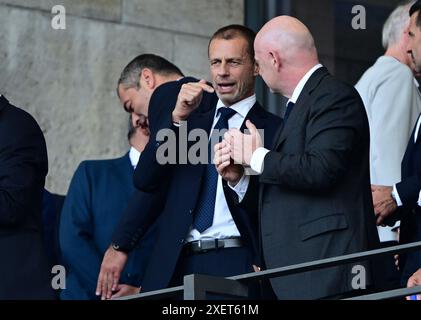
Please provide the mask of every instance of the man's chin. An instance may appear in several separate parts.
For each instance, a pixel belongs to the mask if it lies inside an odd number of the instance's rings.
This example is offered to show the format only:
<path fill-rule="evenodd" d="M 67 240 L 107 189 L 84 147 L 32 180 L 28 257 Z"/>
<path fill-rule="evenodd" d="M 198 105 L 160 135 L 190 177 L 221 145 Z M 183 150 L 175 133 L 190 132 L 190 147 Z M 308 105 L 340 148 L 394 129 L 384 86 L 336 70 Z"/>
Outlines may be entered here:
<path fill-rule="evenodd" d="M 225 104 L 223 105 L 229 105 L 234 104 L 231 102 L 235 100 L 235 95 L 232 93 L 223 93 L 217 92 L 217 95 L 220 100 Z"/>

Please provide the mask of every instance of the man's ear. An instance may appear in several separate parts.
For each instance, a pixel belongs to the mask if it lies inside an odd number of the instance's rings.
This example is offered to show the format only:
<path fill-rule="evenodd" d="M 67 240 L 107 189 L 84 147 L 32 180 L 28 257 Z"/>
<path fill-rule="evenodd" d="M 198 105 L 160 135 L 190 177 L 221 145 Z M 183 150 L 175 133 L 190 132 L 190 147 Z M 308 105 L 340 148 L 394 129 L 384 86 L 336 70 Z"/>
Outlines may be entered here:
<path fill-rule="evenodd" d="M 155 88 L 156 84 L 156 80 L 155 75 L 152 71 L 152 70 L 148 68 L 144 68 L 141 73 L 140 78 L 140 83 L 145 86 L 149 89 L 152 90 Z"/>
<path fill-rule="evenodd" d="M 259 67 L 256 61 L 254 63 L 254 70 L 253 74 L 256 78 L 259 74 Z"/>
<path fill-rule="evenodd" d="M 280 69 L 282 65 L 280 56 L 279 55 L 277 52 L 271 52 L 273 51 L 269 52 L 270 58 L 270 62 L 274 69 L 279 72 Z"/>

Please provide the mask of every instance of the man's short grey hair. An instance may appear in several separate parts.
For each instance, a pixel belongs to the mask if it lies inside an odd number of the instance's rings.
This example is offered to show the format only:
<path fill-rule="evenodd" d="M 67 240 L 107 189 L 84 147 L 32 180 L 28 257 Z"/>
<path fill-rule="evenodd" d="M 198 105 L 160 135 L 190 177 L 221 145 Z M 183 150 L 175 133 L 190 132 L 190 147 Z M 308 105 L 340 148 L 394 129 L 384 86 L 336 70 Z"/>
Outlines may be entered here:
<path fill-rule="evenodd" d="M 399 42 L 400 38 L 407 27 L 409 23 L 409 10 L 413 3 L 415 3 L 415 0 L 405 1 L 396 7 L 390 15 L 384 24 L 383 28 L 382 37 L 382 44 L 385 50 Z"/>
<path fill-rule="evenodd" d="M 172 75 L 176 75 L 182 77 L 183 74 L 178 67 L 164 58 L 153 54 L 142 54 L 133 59 L 123 70 L 118 81 L 117 88 L 117 95 L 119 85 L 122 85 L 125 89 L 134 88 L 139 89 L 140 85 L 139 81 L 141 72 L 145 68 L 149 68 L 154 72 L 161 75 L 167 76 Z"/>

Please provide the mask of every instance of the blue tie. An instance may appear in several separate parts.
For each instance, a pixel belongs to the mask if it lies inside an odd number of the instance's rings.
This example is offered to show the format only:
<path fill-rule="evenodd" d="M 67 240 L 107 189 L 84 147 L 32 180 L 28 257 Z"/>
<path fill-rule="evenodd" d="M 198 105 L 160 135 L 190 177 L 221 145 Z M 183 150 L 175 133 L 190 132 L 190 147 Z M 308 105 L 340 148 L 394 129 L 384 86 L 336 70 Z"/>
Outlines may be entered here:
<path fill-rule="evenodd" d="M 284 117 L 284 124 L 285 124 L 295 104 L 291 101 L 287 103 L 287 106 Z"/>
<path fill-rule="evenodd" d="M 207 229 L 212 225 L 215 207 L 215 201 L 217 188 L 218 174 L 211 158 L 213 147 L 211 144 L 212 138 L 208 145 L 208 153 L 209 157 L 208 161 L 202 182 L 201 192 L 200 194 L 195 212 L 193 227 L 201 233 Z M 236 111 L 227 107 L 218 108 L 218 113 L 220 117 L 213 129 L 216 130 L 228 129 L 228 121 L 236 112 Z"/>

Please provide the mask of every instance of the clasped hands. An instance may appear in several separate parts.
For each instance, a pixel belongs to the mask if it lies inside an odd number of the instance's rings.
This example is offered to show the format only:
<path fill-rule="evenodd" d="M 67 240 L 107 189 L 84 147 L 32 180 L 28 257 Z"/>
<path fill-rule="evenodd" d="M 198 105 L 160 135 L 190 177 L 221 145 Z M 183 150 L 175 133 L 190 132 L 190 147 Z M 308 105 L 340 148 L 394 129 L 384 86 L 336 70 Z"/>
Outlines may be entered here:
<path fill-rule="evenodd" d="M 395 212 L 397 208 L 397 204 L 395 200 L 392 196 L 393 187 L 385 186 L 372 185 L 371 188 L 373 200 L 374 209 L 377 220 L 376 221 L 376 225 L 384 225 L 385 218 L 387 218 Z"/>
<path fill-rule="evenodd" d="M 217 172 L 221 175 L 224 180 L 228 181 L 231 186 L 235 186 L 240 180 L 244 173 L 244 167 L 250 167 L 251 159 L 254 151 L 263 146 L 262 139 L 255 125 L 249 120 L 246 121 L 246 126 L 249 132 L 244 134 L 238 129 L 231 129 L 225 133 L 223 141 L 214 146 L 214 162 Z"/>

